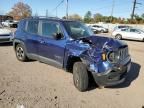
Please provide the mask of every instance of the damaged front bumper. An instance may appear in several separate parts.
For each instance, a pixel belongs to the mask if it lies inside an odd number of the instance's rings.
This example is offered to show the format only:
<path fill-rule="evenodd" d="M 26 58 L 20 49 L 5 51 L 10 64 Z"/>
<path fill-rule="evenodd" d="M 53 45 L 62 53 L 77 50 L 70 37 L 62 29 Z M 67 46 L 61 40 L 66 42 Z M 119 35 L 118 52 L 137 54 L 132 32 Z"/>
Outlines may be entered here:
<path fill-rule="evenodd" d="M 130 56 L 128 57 L 124 60 L 116 64 L 112 64 L 108 62 L 103 62 L 103 64 L 101 65 L 92 65 L 90 66 L 90 70 L 92 73 L 94 79 L 96 83 L 100 86 L 110 86 L 119 84 L 125 81 L 127 74 L 130 70 L 131 64 L 131 60 Z M 103 71 L 104 72 L 99 72 L 99 71 Z"/>

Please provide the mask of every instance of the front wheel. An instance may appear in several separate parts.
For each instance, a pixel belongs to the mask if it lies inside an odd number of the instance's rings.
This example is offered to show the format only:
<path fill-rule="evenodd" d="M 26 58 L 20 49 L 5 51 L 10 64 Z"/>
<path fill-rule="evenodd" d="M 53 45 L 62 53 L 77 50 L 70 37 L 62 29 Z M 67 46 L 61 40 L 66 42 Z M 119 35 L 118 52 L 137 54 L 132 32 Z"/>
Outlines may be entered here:
<path fill-rule="evenodd" d="M 114 37 L 117 39 L 121 40 L 122 39 L 122 35 L 118 34 Z"/>
<path fill-rule="evenodd" d="M 77 89 L 82 92 L 87 90 L 88 88 L 88 82 L 89 84 L 88 76 L 88 72 L 86 67 L 85 64 L 84 64 L 81 62 L 76 62 L 73 67 L 73 78 L 74 84 Z"/>
<path fill-rule="evenodd" d="M 101 33 L 104 33 L 106 31 L 102 30 L 101 29 Z"/>
<path fill-rule="evenodd" d="M 15 52 L 16 50 L 16 56 L 19 61 L 27 61 L 28 59 L 26 55 L 26 53 L 24 49 L 23 45 L 19 44 L 16 46 Z"/>

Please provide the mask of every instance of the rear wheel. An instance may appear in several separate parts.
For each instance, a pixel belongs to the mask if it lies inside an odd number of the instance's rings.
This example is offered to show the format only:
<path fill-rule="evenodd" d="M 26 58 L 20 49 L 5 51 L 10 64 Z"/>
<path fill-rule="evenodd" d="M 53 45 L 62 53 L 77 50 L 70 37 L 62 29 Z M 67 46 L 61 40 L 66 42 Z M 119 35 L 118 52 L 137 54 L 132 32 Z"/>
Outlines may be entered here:
<path fill-rule="evenodd" d="M 16 56 L 19 61 L 27 61 L 28 59 L 26 55 L 26 53 L 24 49 L 23 45 L 19 44 L 16 46 L 15 53 L 16 51 Z"/>
<path fill-rule="evenodd" d="M 73 78 L 74 84 L 77 89 L 82 92 L 87 90 L 88 88 L 89 79 L 88 76 L 88 72 L 86 66 L 81 62 L 76 62 L 73 67 Z"/>
<path fill-rule="evenodd" d="M 118 34 L 114 37 L 117 39 L 121 40 L 122 39 L 122 35 Z"/>

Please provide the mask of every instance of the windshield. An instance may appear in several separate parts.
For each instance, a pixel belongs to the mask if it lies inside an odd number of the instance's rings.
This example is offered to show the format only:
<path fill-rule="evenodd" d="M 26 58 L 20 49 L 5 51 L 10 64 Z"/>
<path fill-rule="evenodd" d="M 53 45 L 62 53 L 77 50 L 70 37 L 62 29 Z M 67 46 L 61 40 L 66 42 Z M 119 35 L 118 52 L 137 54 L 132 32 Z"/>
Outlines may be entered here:
<path fill-rule="evenodd" d="M 83 23 L 75 21 L 66 21 L 65 20 L 64 25 L 67 31 L 69 36 L 70 36 L 74 39 L 77 39 L 91 36 L 92 34 L 93 36 L 93 33 L 90 28 L 83 24 Z"/>
<path fill-rule="evenodd" d="M 144 30 L 139 29 L 140 32 L 144 33 Z"/>

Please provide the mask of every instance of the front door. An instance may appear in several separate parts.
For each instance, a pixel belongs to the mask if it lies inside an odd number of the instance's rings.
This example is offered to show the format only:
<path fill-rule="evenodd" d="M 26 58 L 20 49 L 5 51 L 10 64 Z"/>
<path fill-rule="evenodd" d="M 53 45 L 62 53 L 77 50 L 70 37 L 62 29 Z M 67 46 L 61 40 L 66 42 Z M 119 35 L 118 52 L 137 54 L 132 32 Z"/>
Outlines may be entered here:
<path fill-rule="evenodd" d="M 61 66 L 63 66 L 63 61 L 64 57 L 65 47 L 66 41 L 64 36 L 63 38 L 58 40 L 54 39 L 53 35 L 57 33 L 62 33 L 62 31 L 59 23 L 54 22 L 50 21 L 42 21 L 41 24 L 41 29 L 42 27 L 41 31 L 40 42 L 38 49 L 39 54 L 40 58 L 46 61 L 57 64 Z"/>
<path fill-rule="evenodd" d="M 134 28 L 133 28 L 131 29 L 130 30 L 130 38 L 133 39 L 139 40 L 143 40 L 142 33 L 138 30 Z"/>

